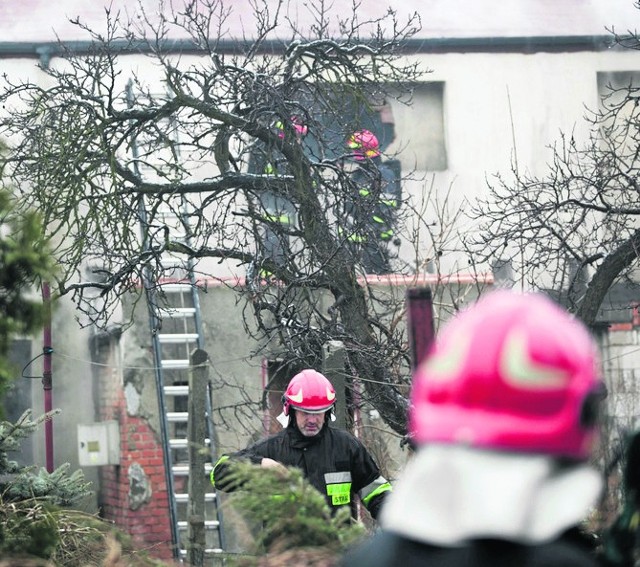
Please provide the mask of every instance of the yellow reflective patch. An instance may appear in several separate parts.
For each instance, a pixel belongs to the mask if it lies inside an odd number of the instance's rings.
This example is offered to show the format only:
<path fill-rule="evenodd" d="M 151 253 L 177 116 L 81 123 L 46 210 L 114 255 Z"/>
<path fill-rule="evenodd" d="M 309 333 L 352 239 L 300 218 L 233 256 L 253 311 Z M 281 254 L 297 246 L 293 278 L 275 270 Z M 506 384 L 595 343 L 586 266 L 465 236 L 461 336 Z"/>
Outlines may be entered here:
<path fill-rule="evenodd" d="M 349 481 L 348 483 L 342 483 L 330 484 L 326 486 L 327 495 L 331 496 L 331 503 L 336 506 L 339 505 L 350 504 L 351 484 Z"/>

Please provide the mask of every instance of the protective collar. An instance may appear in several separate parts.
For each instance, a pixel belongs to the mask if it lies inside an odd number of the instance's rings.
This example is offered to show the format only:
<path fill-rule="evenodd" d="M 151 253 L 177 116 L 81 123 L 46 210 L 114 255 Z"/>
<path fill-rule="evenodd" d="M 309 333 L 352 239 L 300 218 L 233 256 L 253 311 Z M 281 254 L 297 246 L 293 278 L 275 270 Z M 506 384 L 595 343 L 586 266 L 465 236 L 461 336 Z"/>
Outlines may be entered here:
<path fill-rule="evenodd" d="M 456 546 L 469 539 L 496 538 L 530 544 L 552 540 L 571 527 L 578 525 L 588 514 L 597 501 L 602 489 L 602 481 L 598 472 L 586 463 L 563 464 L 545 455 L 502 453 L 459 446 L 431 445 L 420 449 L 410 461 L 383 507 L 380 520 L 382 527 L 411 539 L 437 545 Z"/>

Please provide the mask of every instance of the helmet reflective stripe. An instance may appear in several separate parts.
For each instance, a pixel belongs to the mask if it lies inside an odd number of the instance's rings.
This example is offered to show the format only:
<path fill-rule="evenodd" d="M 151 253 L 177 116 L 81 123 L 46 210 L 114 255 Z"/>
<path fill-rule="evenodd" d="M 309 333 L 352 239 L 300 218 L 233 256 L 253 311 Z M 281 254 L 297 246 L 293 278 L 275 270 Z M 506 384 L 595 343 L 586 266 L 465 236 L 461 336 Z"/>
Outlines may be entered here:
<path fill-rule="evenodd" d="M 560 388 L 568 384 L 570 377 L 566 371 L 557 368 L 539 364 L 531 360 L 527 345 L 527 338 L 521 328 L 510 333 L 505 340 L 501 360 L 501 370 L 505 381 L 527 388 Z"/>

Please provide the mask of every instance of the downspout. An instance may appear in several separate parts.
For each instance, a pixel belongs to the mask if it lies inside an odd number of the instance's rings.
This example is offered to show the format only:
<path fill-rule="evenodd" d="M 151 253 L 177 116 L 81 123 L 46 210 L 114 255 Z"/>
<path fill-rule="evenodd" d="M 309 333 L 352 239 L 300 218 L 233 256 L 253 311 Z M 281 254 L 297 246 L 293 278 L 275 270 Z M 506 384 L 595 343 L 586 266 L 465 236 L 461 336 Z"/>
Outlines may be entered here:
<path fill-rule="evenodd" d="M 45 320 L 43 334 L 43 379 L 42 379 L 44 394 L 44 411 L 46 415 L 53 410 L 52 395 L 52 362 L 51 357 L 53 350 L 51 345 L 52 341 L 52 335 L 51 331 L 52 323 L 51 308 L 50 287 L 48 282 L 43 282 L 42 287 L 42 291 L 44 314 Z M 53 421 L 51 417 L 47 417 L 45 424 L 45 459 L 47 472 L 51 473 L 54 469 L 53 442 Z"/>

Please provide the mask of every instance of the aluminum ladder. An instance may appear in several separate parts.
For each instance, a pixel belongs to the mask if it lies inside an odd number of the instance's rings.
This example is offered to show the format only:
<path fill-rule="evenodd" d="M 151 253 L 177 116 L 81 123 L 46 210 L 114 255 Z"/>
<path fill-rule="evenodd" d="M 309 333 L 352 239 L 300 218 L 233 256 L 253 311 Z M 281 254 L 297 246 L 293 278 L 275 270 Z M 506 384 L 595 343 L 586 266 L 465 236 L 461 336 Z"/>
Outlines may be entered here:
<path fill-rule="evenodd" d="M 204 349 L 199 292 L 191 259 L 167 253 L 160 258 L 162 277 L 160 281 L 147 270 L 143 281 L 149 312 L 149 322 L 151 330 L 161 435 L 163 448 L 173 549 L 175 558 L 183 562 L 188 553 L 188 520 L 187 516 L 189 467 L 187 430 L 188 416 L 190 356 L 195 348 Z M 222 512 L 216 494 L 208 479 L 216 453 L 211 400 L 211 385 L 208 384 L 205 416 L 207 433 L 205 443 L 209 457 L 202 474 L 206 475 L 205 508 L 205 564 L 220 565 L 225 547 Z M 182 196 L 172 196 L 155 208 L 153 219 L 148 212 L 150 204 L 141 198 L 138 211 L 146 249 L 160 242 L 154 240 L 154 230 L 173 241 L 189 243 L 190 231 L 188 206 Z M 131 148 L 137 173 L 147 181 L 159 181 L 158 172 L 162 167 L 162 159 L 153 160 L 153 155 L 164 150 L 155 145 L 158 141 L 148 142 L 137 138 L 132 140 Z M 165 118 L 168 144 L 177 139 L 174 126 Z M 127 87 L 127 99 L 131 108 L 135 105 L 131 81 Z M 172 145 L 165 150 L 179 156 L 178 145 Z"/>

